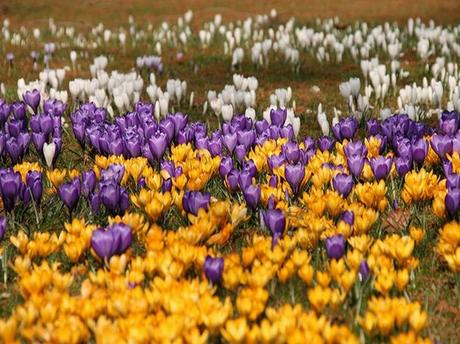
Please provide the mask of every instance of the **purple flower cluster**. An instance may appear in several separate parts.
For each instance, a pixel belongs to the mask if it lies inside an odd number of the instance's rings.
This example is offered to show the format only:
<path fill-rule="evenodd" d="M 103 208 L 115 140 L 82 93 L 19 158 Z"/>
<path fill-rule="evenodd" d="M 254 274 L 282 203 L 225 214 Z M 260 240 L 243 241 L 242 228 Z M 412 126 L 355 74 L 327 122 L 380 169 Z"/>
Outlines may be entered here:
<path fill-rule="evenodd" d="M 24 205 L 28 205 L 32 199 L 36 202 L 39 203 L 41 199 L 43 190 L 42 174 L 37 171 L 29 171 L 26 177 L 26 183 L 23 184 L 20 173 L 8 168 L 9 169 L 0 169 L 0 193 L 5 210 L 9 212 L 13 210 L 18 200 L 22 202 Z"/>
<path fill-rule="evenodd" d="M 38 113 L 40 101 L 40 94 L 38 90 L 26 91 L 23 96 L 24 101 L 18 101 L 10 104 L 0 100 L 0 155 L 5 155 L 9 156 L 13 164 L 21 162 L 29 147 L 30 142 L 33 143 L 38 153 L 43 157 L 43 148 L 44 144 L 54 142 L 56 147 L 53 159 L 56 159 L 62 147 L 62 137 L 61 118 L 66 108 L 65 104 L 59 101 L 50 99 L 43 102 L 43 113 Z M 29 120 L 27 117 L 27 105 L 31 108 L 34 113 Z M 31 133 L 28 130 L 30 125 Z"/>

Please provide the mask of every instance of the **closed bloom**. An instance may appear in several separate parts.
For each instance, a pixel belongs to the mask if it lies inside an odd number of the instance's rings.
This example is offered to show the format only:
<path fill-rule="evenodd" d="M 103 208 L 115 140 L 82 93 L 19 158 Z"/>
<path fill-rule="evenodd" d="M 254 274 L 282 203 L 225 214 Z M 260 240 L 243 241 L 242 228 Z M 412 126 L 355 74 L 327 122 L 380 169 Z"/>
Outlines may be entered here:
<path fill-rule="evenodd" d="M 26 184 L 30 190 L 32 194 L 34 201 L 38 204 L 39 204 L 42 196 L 43 190 L 42 173 L 38 171 L 29 171 L 26 176 Z"/>
<path fill-rule="evenodd" d="M 204 266 L 204 272 L 207 279 L 214 284 L 215 284 L 219 283 L 222 277 L 224 266 L 224 258 L 220 257 L 215 257 L 215 258 L 208 255 L 205 259 Z"/>
<path fill-rule="evenodd" d="M 94 171 L 90 170 L 88 171 L 83 172 L 82 177 L 81 193 L 86 197 L 88 197 L 90 193 L 94 191 L 96 184 L 96 175 Z"/>
<path fill-rule="evenodd" d="M 327 238 L 326 241 L 326 252 L 329 259 L 339 259 L 344 255 L 346 242 L 344 238 L 341 234 L 337 234 Z"/>
<path fill-rule="evenodd" d="M 460 206 L 460 189 L 454 188 L 456 189 L 448 189 L 447 195 L 445 197 L 445 203 L 446 209 L 449 215 L 453 218 Z"/>
<path fill-rule="evenodd" d="M 67 183 L 64 183 L 60 185 L 58 190 L 58 194 L 60 198 L 71 212 L 74 209 L 78 202 L 80 195 L 80 182 L 78 178 L 77 178 L 72 181 Z"/>
<path fill-rule="evenodd" d="M 341 195 L 346 198 L 351 191 L 353 187 L 353 181 L 352 176 L 347 174 L 342 173 L 338 173 L 333 179 L 333 184 L 334 190 L 335 190 Z"/>
<path fill-rule="evenodd" d="M 264 223 L 265 226 L 271 231 L 274 236 L 277 235 L 281 236 L 284 231 L 286 224 L 286 219 L 284 214 L 282 210 L 278 209 L 271 209 L 264 211 L 262 214 L 262 219 Z"/>
<path fill-rule="evenodd" d="M 0 173 L 0 190 L 5 210 L 7 211 L 11 211 L 14 209 L 15 203 L 20 191 L 22 182 L 20 173 L 9 170 L 2 170 Z"/>
<path fill-rule="evenodd" d="M 284 109 L 278 108 L 276 109 L 271 109 L 270 112 L 270 116 L 271 124 L 279 127 L 283 126 L 286 120 L 287 116 L 287 109 Z"/>
<path fill-rule="evenodd" d="M 397 157 L 395 160 L 395 164 L 396 170 L 399 176 L 403 176 L 411 170 L 412 166 L 412 160 L 408 158 L 402 157 Z"/>
<path fill-rule="evenodd" d="M 439 129 L 440 133 L 451 136 L 456 134 L 457 131 L 459 127 L 460 118 L 458 113 L 455 111 L 444 111 L 441 116 L 440 120 L 439 121 Z"/>
<path fill-rule="evenodd" d="M 443 135 L 437 134 L 432 136 L 431 141 L 431 145 L 433 149 L 436 153 L 442 160 L 446 159 L 446 155 L 452 153 L 453 145 L 452 137 L 451 139 L 450 137 Z"/>
<path fill-rule="evenodd" d="M 361 281 L 366 281 L 370 274 L 370 270 L 367 261 L 366 262 L 365 260 L 361 262 L 359 266 L 359 277 Z"/>
<path fill-rule="evenodd" d="M 247 204 L 250 208 L 254 209 L 256 208 L 259 202 L 261 194 L 261 189 L 259 185 L 250 185 L 250 186 L 246 188 L 243 192 Z"/>
<path fill-rule="evenodd" d="M 341 220 L 342 220 L 346 223 L 350 225 L 350 226 L 353 225 L 354 221 L 354 213 L 352 211 L 348 210 L 346 211 L 344 211 L 341 216 Z"/>
<path fill-rule="evenodd" d="M 423 163 L 424 160 L 428 152 L 428 144 L 424 138 L 420 138 L 413 143 L 411 147 L 412 156 L 413 160 L 417 163 Z"/>
<path fill-rule="evenodd" d="M 333 133 L 337 140 L 341 141 L 345 139 L 352 139 L 357 131 L 358 125 L 356 118 L 352 117 L 348 117 L 339 121 L 332 129 Z"/>
<path fill-rule="evenodd" d="M 102 228 L 99 228 L 92 233 L 91 240 L 91 246 L 99 258 L 103 260 L 108 259 L 113 256 L 119 245 L 116 241 L 112 233 Z"/>
<path fill-rule="evenodd" d="M 376 180 L 380 180 L 386 178 L 391 170 L 391 169 L 393 162 L 392 158 L 388 158 L 381 156 L 380 156 L 376 158 L 372 158 L 370 161 L 370 165 Z"/>
<path fill-rule="evenodd" d="M 163 132 L 159 131 L 153 135 L 149 138 L 148 143 L 150 150 L 154 158 L 159 161 L 162 157 L 166 149 L 168 144 L 168 140 L 167 135 Z"/>
<path fill-rule="evenodd" d="M 288 182 L 294 193 L 297 193 L 301 184 L 302 181 L 305 175 L 305 168 L 302 164 L 298 163 L 294 165 L 289 164 L 285 166 L 285 177 L 287 182 Z"/>
<path fill-rule="evenodd" d="M 39 90 L 35 89 L 31 91 L 26 91 L 23 95 L 23 99 L 25 103 L 31 107 L 34 111 L 34 113 L 37 113 L 37 110 L 40 103 L 40 98 L 41 98 Z"/>
<path fill-rule="evenodd" d="M 363 170 L 365 161 L 363 157 L 359 155 L 355 155 L 347 158 L 347 160 L 348 168 L 351 174 L 356 178 L 358 178 L 361 174 Z"/>

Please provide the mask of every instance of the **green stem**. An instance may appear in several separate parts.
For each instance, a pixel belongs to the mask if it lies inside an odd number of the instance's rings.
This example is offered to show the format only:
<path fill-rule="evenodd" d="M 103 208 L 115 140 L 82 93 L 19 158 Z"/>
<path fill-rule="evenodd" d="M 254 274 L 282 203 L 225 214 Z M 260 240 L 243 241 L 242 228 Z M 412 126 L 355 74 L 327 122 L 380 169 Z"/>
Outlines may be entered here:
<path fill-rule="evenodd" d="M 37 209 L 35 199 L 34 200 L 33 195 L 31 190 L 29 187 L 29 192 L 30 194 L 33 207 L 35 215 L 37 227 L 39 224 L 39 218 Z"/>

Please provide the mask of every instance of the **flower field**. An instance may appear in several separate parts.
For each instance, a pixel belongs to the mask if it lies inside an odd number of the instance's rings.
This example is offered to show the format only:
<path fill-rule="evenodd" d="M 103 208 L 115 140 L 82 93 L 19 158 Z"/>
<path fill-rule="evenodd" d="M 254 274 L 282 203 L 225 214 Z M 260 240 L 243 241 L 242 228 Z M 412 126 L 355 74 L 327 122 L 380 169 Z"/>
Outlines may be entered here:
<path fill-rule="evenodd" d="M 460 324 L 460 19 L 457 2 L 407 2 L 407 7 L 396 14 L 383 5 L 369 12 L 357 2 L 346 8 L 326 0 L 327 17 L 314 12 L 321 5 L 315 1 L 298 12 L 275 1 L 272 9 L 244 3 L 201 9 L 202 1 L 179 5 L 152 4 L 153 20 L 145 14 L 150 4 L 113 1 L 110 14 L 104 1 L 95 5 L 87 21 L 75 4 L 63 4 L 61 11 L 40 0 L 31 5 L 1 6 L 0 79 L 0 343 L 457 343 Z"/>

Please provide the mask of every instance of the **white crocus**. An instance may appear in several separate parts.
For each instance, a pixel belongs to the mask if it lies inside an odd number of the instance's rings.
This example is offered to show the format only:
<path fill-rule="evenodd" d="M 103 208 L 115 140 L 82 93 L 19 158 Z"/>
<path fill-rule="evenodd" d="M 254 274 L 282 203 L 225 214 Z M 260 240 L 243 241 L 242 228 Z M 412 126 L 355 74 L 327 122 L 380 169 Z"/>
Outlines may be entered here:
<path fill-rule="evenodd" d="M 52 168 L 53 161 L 56 151 L 56 144 L 53 142 L 49 144 L 45 142 L 43 146 L 43 153 L 48 167 L 51 168 Z"/>

